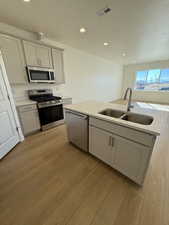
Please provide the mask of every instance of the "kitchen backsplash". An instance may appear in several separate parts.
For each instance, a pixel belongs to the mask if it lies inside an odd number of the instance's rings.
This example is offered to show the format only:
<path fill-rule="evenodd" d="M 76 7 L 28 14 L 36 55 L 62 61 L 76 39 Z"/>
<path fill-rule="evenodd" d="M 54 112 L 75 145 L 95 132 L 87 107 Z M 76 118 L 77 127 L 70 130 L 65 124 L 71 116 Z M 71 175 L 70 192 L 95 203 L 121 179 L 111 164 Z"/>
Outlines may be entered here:
<path fill-rule="evenodd" d="M 34 89 L 48 89 L 48 88 L 53 90 L 53 94 L 57 96 L 63 96 L 65 95 L 64 86 L 65 85 L 59 85 L 55 86 L 57 85 L 45 84 L 29 84 L 27 85 L 12 85 L 12 92 L 15 100 L 17 101 L 21 101 L 27 99 L 28 99 L 27 90 Z"/>

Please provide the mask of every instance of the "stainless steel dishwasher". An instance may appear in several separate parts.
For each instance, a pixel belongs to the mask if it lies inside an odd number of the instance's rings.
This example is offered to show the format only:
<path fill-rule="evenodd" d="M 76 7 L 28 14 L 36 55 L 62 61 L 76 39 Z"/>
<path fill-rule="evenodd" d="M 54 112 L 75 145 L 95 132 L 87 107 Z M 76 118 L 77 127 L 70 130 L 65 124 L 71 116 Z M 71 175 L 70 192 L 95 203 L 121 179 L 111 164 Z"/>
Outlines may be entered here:
<path fill-rule="evenodd" d="M 65 120 L 67 127 L 68 138 L 69 142 L 73 143 L 74 145 L 87 152 L 88 150 L 88 116 L 74 111 L 69 110 L 65 110 Z"/>

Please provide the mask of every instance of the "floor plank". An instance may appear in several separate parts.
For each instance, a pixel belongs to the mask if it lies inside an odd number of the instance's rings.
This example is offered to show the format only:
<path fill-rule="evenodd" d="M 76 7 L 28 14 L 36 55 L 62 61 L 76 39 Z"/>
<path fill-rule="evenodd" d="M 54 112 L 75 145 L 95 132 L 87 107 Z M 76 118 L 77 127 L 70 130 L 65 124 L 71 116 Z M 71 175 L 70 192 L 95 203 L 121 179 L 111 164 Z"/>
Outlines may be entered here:
<path fill-rule="evenodd" d="M 161 136 L 156 143 L 144 185 L 141 189 L 132 182 L 108 166 L 91 156 L 77 149 L 68 143 L 65 125 L 47 131 L 38 133 L 26 138 L 26 140 L 18 145 L 4 158 L 0 162 L 0 224 L 5 225 L 127 225 L 168 225 L 169 223 L 169 159 L 169 123 L 161 123 L 162 128 L 162 132 Z M 169 121 L 168 113 L 164 113 L 164 118 Z"/>

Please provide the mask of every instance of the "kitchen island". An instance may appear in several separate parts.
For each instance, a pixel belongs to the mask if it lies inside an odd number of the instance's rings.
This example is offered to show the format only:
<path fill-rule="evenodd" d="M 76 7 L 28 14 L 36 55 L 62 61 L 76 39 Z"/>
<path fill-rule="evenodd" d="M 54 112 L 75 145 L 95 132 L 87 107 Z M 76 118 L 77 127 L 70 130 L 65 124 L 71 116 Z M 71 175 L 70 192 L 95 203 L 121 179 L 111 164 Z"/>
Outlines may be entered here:
<path fill-rule="evenodd" d="M 66 106 L 66 120 L 68 131 L 68 135 L 70 142 L 83 149 L 84 143 L 80 145 L 84 141 L 88 147 L 88 152 L 123 174 L 138 184 L 142 186 L 147 171 L 153 149 L 156 139 L 156 137 L 160 135 L 160 121 L 161 113 L 162 112 L 146 108 L 134 107 L 129 114 L 126 115 L 126 105 L 120 104 L 116 104 L 93 101 L 89 101 L 78 104 L 75 104 Z M 137 122 L 130 121 L 130 117 L 135 116 L 132 118 L 143 117 L 148 118 L 148 124 L 144 123 L 144 120 L 137 120 Z M 104 115 L 104 111 L 114 113 L 111 115 Z M 117 116 L 120 111 L 121 115 Z M 86 132 L 81 127 L 85 128 Z M 88 132 L 88 138 L 86 134 Z"/>

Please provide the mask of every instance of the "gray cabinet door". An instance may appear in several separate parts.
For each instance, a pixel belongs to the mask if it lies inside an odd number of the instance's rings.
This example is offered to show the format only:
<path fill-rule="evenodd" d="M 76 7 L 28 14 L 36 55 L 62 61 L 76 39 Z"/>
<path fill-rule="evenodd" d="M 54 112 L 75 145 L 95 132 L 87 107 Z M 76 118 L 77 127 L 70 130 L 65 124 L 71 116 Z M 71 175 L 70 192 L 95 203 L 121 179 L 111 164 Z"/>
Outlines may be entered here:
<path fill-rule="evenodd" d="M 34 103 L 33 105 L 23 106 L 18 107 L 18 112 L 24 135 L 27 135 L 35 131 L 41 130 L 40 129 L 40 125 L 39 116 L 38 112 L 37 107 Z"/>
<path fill-rule="evenodd" d="M 144 167 L 148 165 L 149 154 L 150 156 L 151 152 L 149 148 L 145 146 L 115 135 L 112 135 L 112 145 L 113 151 L 112 166 L 123 174 L 127 176 L 136 181 L 136 182 L 141 184 L 142 182 L 147 168 Z"/>
<path fill-rule="evenodd" d="M 26 41 L 23 41 L 24 46 L 25 54 L 27 65 L 31 66 L 40 67 L 52 68 L 51 48 L 41 45 L 40 45 Z"/>
<path fill-rule="evenodd" d="M 52 55 L 54 68 L 55 74 L 55 78 L 56 84 L 61 84 L 65 83 L 64 69 L 63 58 L 63 51 L 56 49 L 52 49 Z"/>
<path fill-rule="evenodd" d="M 22 47 L 21 42 L 20 40 L 15 38 L 4 35 L 0 35 L 0 48 L 2 52 L 3 58 L 5 65 L 9 81 L 12 84 L 23 84 L 27 83 L 27 78 L 25 66 L 24 56 Z"/>
<path fill-rule="evenodd" d="M 22 112 L 21 116 L 20 116 L 23 128 L 24 135 L 28 135 L 28 134 L 38 130 L 40 130 L 40 126 L 38 114 L 38 111 L 28 111 L 26 112 Z"/>
<path fill-rule="evenodd" d="M 113 149 L 111 145 L 112 136 L 111 133 L 105 131 L 92 126 L 89 126 L 89 152 L 109 165 L 112 165 Z"/>
<path fill-rule="evenodd" d="M 65 114 L 65 119 L 67 126 L 68 138 L 70 142 L 74 144 L 81 149 L 85 151 L 88 151 L 88 122 L 87 118 L 89 118 L 85 115 L 80 114 L 69 111 L 66 111 Z"/>
<path fill-rule="evenodd" d="M 150 148 L 145 146 L 126 139 L 108 132 L 99 128 L 97 128 L 93 126 L 89 126 L 89 152 L 109 165 L 116 169 L 120 172 L 125 175 L 139 184 L 143 183 L 148 164 L 150 158 L 151 150 Z"/>

